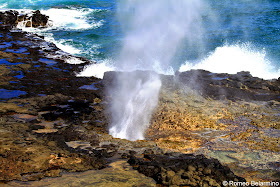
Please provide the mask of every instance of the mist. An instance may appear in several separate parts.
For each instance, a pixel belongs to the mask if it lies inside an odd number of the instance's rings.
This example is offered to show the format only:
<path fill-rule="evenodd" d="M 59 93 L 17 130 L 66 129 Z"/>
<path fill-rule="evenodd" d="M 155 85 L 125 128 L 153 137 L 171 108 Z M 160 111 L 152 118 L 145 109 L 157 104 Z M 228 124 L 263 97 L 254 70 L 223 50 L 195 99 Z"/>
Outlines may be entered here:
<path fill-rule="evenodd" d="M 182 45 L 182 41 L 187 41 L 190 46 L 198 44 L 202 46 L 202 40 L 203 30 L 201 26 L 201 11 L 203 3 L 199 0 L 176 0 L 176 2 L 171 0 L 143 0 L 139 1 L 131 0 L 119 0 L 117 15 L 121 24 L 124 36 L 123 43 L 116 65 L 117 69 L 123 72 L 131 72 L 129 73 L 118 73 L 115 86 L 109 91 L 112 96 L 112 103 L 110 108 L 111 116 L 111 122 L 109 132 L 113 137 L 135 140 L 144 139 L 144 133 L 149 124 L 152 113 L 156 109 L 161 85 L 160 76 L 156 73 L 171 72 L 171 63 L 178 49 Z"/>

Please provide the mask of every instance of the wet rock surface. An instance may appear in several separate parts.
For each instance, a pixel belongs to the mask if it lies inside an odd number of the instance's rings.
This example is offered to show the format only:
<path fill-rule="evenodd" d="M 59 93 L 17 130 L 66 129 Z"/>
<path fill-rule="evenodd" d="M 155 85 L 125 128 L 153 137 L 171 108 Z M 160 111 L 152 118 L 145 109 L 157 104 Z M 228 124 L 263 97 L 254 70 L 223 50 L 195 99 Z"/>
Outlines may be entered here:
<path fill-rule="evenodd" d="M 9 30 L 16 27 L 18 24 L 22 24 L 22 26 L 28 27 L 32 27 L 36 28 L 41 27 L 47 27 L 49 17 L 45 15 L 41 14 L 40 10 L 32 11 L 29 13 L 25 13 L 19 12 L 15 10 L 8 10 L 10 11 L 0 12 L 0 20 L 1 24 L 0 28 L 3 30 Z"/>
<path fill-rule="evenodd" d="M 100 119 L 102 107 L 96 101 L 101 101 L 102 95 L 102 88 L 99 90 L 90 90 L 79 88 L 85 85 L 99 82 L 100 80 L 96 78 L 76 78 L 76 72 L 79 72 L 87 64 L 94 63 L 82 58 L 72 56 L 58 49 L 54 44 L 46 42 L 39 36 L 17 30 L 2 30 L 0 37 L 1 42 L 0 49 L 0 66 L 1 70 L 0 97 L 1 102 L 0 107 L 0 164 L 0 181 L 20 180 L 24 181 L 40 179 L 44 177 L 53 177 L 60 176 L 60 173 L 66 171 L 85 171 L 91 169 L 101 169 L 107 167 L 107 161 L 98 154 L 85 154 L 81 152 L 68 149 L 66 141 L 71 141 L 80 137 L 88 140 L 93 138 L 85 136 L 80 129 L 84 130 L 84 127 L 79 129 L 80 124 L 88 125 L 88 123 L 95 124 L 95 120 Z M 82 64 L 72 65 L 66 62 L 70 59 L 75 60 Z M 6 13 L 3 14 L 8 18 L 14 12 Z M 38 16 L 39 12 L 35 12 L 34 15 Z"/>
<path fill-rule="evenodd" d="M 20 14 L 17 18 L 17 24 L 20 24 L 18 23 L 23 22 L 24 26 L 27 27 L 31 27 L 35 28 L 42 27 L 47 27 L 48 23 L 48 21 L 49 17 L 45 15 L 41 14 L 42 13 L 38 10 L 34 11 L 32 11 L 31 15 L 25 14 Z"/>
<path fill-rule="evenodd" d="M 206 98 L 209 98 L 217 100 L 228 100 L 235 101 L 239 100 L 246 101 L 280 101 L 280 78 L 271 80 L 265 80 L 257 77 L 253 77 L 249 72 L 238 72 L 237 74 L 215 73 L 210 72 L 205 70 L 192 70 L 184 72 L 176 72 L 175 76 L 161 75 L 161 78 L 163 83 L 164 89 L 171 90 L 186 90 L 184 91 L 192 90 Z M 117 75 L 122 73 L 120 72 L 106 72 L 104 76 L 103 82 L 107 85 L 113 85 Z M 145 72 L 137 71 L 145 77 Z"/>
<path fill-rule="evenodd" d="M 192 70 L 186 72 L 176 73 L 175 78 L 180 85 L 196 90 L 204 96 L 209 97 L 216 99 L 242 100 L 252 101 L 250 100 L 259 101 L 266 101 L 273 100 L 280 101 L 279 94 L 280 96 L 280 83 L 279 79 L 269 80 L 264 80 L 258 77 L 254 77 L 248 72 L 239 72 L 236 74 L 230 74 L 222 73 L 224 74 L 213 73 L 203 70 Z"/>
<path fill-rule="evenodd" d="M 0 35 L 0 79 L 0 181 L 6 182 L 8 186 L 41 185 L 52 185 L 56 183 L 85 186 L 107 184 L 111 186 L 129 186 L 138 185 L 153 186 L 157 183 L 162 185 L 219 186 L 222 180 L 231 180 L 244 181 L 244 179 L 235 175 L 238 171 L 245 179 L 249 173 L 240 173 L 240 167 L 253 167 L 260 170 L 264 169 L 264 164 L 274 178 L 263 175 L 257 176 L 276 180 L 278 168 L 279 152 L 279 80 L 268 81 L 252 77 L 247 73 L 240 73 L 236 75 L 214 74 L 201 70 L 181 73 L 174 76 L 162 76 L 163 86 L 160 97 L 159 106 L 152 119 L 150 127 L 147 131 L 145 140 L 133 142 L 114 138 L 108 134 L 109 114 L 105 111 L 111 99 L 105 97 L 105 90 L 114 84 L 114 77 L 117 72 L 107 72 L 103 80 L 93 77 L 76 77 L 76 73 L 92 62 L 81 57 L 73 56 L 62 51 L 53 44 L 45 41 L 39 36 L 17 30 L 10 31 L 9 29 L 2 29 Z M 245 151 L 260 150 L 265 152 L 251 155 L 251 162 L 246 165 L 248 158 Z M 218 163 L 226 157 L 235 160 L 229 163 L 230 169 Z M 62 175 L 61 179 L 53 179 L 52 184 L 44 181 L 43 177 L 57 177 Z M 195 73 L 202 86 L 198 87 L 191 80 Z M 173 152 L 205 154 L 207 158 L 201 155 L 182 155 Z M 0 14 L 5 17 L 14 16 L 15 12 Z M 82 173 L 64 174 L 68 172 L 82 172 L 88 170 L 99 170 Z M 221 93 L 216 90 L 223 86 L 226 91 Z M 1 28 L 5 27 L 10 22 L 2 22 Z M 69 64 L 69 59 L 74 60 L 78 64 Z M 248 87 L 240 88 L 239 81 Z M 73 176 L 81 176 L 81 180 L 73 179 Z M 43 180 L 32 183 L 25 181 L 34 181 L 39 179 Z M 238 167 L 233 164 L 240 160 Z M 98 180 L 94 176 L 101 176 Z"/>
<path fill-rule="evenodd" d="M 201 154 L 205 155 L 209 158 L 215 158 L 228 166 L 238 175 L 244 177 L 248 181 L 266 180 L 279 181 L 279 169 L 269 163 L 279 161 L 280 157 L 279 151 L 280 147 L 279 125 L 280 119 L 279 84 L 278 79 L 272 80 L 265 80 L 250 76 L 248 72 L 242 72 L 234 75 L 224 74 L 216 74 L 201 70 L 193 70 L 188 72 L 177 73 L 175 76 L 162 76 L 161 78 L 163 83 L 160 94 L 158 107 L 151 119 L 151 126 L 147 129 L 145 138 L 148 140 L 155 141 L 157 145 L 166 152 L 176 152 L 197 154 Z M 232 85 L 238 85 L 239 81 L 242 82 L 243 79 L 251 79 L 252 84 L 269 85 L 274 89 L 268 89 L 264 86 L 244 89 L 237 86 L 228 87 L 222 84 L 221 81 L 230 81 Z M 120 72 L 106 72 L 104 78 L 105 84 L 114 84 L 114 77 Z M 193 82 L 194 75 L 199 75 L 197 79 Z M 220 79 L 213 80 L 213 77 L 220 77 Z M 213 82 L 216 82 L 216 86 L 212 86 Z M 232 89 L 238 91 L 237 95 Z M 235 81 L 236 76 L 240 78 Z M 229 78 L 221 78 L 225 76 Z"/>
<path fill-rule="evenodd" d="M 0 12 L 1 29 L 7 30 L 12 28 L 12 27 L 16 26 L 17 18 L 19 14 L 17 11 L 9 10 L 11 11 Z"/>

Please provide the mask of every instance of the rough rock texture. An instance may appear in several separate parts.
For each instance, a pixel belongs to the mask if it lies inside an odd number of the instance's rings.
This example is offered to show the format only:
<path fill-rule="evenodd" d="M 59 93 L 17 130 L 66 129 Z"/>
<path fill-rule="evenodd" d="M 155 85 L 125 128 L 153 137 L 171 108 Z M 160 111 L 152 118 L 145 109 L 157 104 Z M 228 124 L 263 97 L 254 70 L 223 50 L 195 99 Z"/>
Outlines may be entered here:
<path fill-rule="evenodd" d="M 29 182 L 20 182 L 14 181 L 7 184 L 6 186 L 29 186 L 33 187 L 42 186 L 58 187 L 65 186 L 79 186 L 88 187 L 95 186 L 126 187 L 136 186 L 155 187 L 157 183 L 151 178 L 147 177 L 133 169 L 126 161 L 122 160 L 123 161 L 117 161 L 110 164 L 109 167 L 98 171 L 92 170 L 84 172 L 74 173 L 65 174 L 58 178 L 49 178 L 43 179 L 39 181 Z"/>
<path fill-rule="evenodd" d="M 165 84 L 179 79 L 169 78 L 165 78 L 159 100 L 159 106 L 152 118 L 151 125 L 146 134 L 146 138 L 155 141 L 159 147 L 166 150 L 179 151 L 185 153 L 190 153 L 203 154 L 209 157 L 216 158 L 224 164 L 228 164 L 233 171 L 238 175 L 244 177 L 247 181 L 256 180 L 273 180 L 277 181 L 279 178 L 279 171 L 274 164 L 269 164 L 280 159 L 279 146 L 280 119 L 279 84 L 278 80 L 264 80 L 251 77 L 253 86 L 254 80 L 260 85 L 270 85 L 276 89 L 267 89 L 259 88 L 255 89 L 249 88 L 238 91 L 239 95 L 230 90 L 238 90 L 238 87 L 229 88 L 221 86 L 210 86 L 213 82 L 209 77 L 209 72 L 197 70 L 199 71 L 184 72 L 183 74 L 200 74 L 201 78 L 197 80 L 197 84 L 190 88 L 191 79 L 185 79 L 185 82 L 180 81 L 177 87 L 172 84 Z M 227 75 L 231 78 L 239 75 Z M 219 76 L 219 74 L 212 74 L 211 76 Z M 220 80 L 214 80 L 218 84 Z"/>
<path fill-rule="evenodd" d="M 33 12 L 32 13 L 31 15 L 23 14 L 19 15 L 17 19 L 16 24 L 20 23 L 21 22 L 25 22 L 25 26 L 28 27 L 35 27 L 33 28 L 42 27 L 47 27 L 47 25 L 49 17 L 45 15 L 41 14 L 42 13 L 38 10 L 37 10 Z"/>
<path fill-rule="evenodd" d="M 218 160 L 214 159 L 208 159 L 201 155 L 196 156 L 192 155 L 185 155 L 171 154 L 161 155 L 149 154 L 145 154 L 143 158 L 131 157 L 128 161 L 129 165 L 130 164 L 141 173 L 153 178 L 158 184 L 162 184 L 168 186 L 174 185 L 179 186 L 223 186 L 222 183 L 224 181 L 233 181 L 246 182 L 246 180 L 237 176 L 227 167 L 221 165 Z"/>
<path fill-rule="evenodd" d="M 117 72 L 106 73 L 103 80 L 92 77 L 76 77 L 76 73 L 92 62 L 83 58 L 70 55 L 58 49 L 54 44 L 46 42 L 39 36 L 19 31 L 10 31 L 4 24 L 12 24 L 8 22 L 2 22 L 0 37 L 0 101 L 0 180 L 4 182 L 15 180 L 27 181 L 59 176 L 66 172 L 72 172 L 96 169 L 103 169 L 99 171 L 91 171 L 96 175 L 100 176 L 100 181 L 88 178 L 94 178 L 92 173 L 73 174 L 85 177 L 80 181 L 66 181 L 71 185 L 86 185 L 85 181 L 92 181 L 93 185 L 105 181 L 112 186 L 130 184 L 142 184 L 142 180 L 147 182 L 147 186 L 154 186 L 155 182 L 167 185 L 172 184 L 207 185 L 220 185 L 220 178 L 229 180 L 233 179 L 244 180 L 235 176 L 228 168 L 223 166 L 216 159 L 207 159 L 202 156 L 174 154 L 164 154 L 172 152 L 194 152 L 216 158 L 220 160 L 235 160 L 229 164 L 238 162 L 244 166 L 242 172 L 247 167 L 269 170 L 274 177 L 264 176 L 272 180 L 279 176 L 275 171 L 278 165 L 276 161 L 279 157 L 279 130 L 279 80 L 267 81 L 251 77 L 246 73 L 231 75 L 225 80 L 222 75 L 199 70 L 182 73 L 175 76 L 162 76 L 163 85 L 160 97 L 158 109 L 153 116 L 150 127 L 146 134 L 147 140 L 133 142 L 114 138 L 108 134 L 109 115 L 105 112 L 111 99 L 105 97 L 105 89 L 114 83 L 114 76 Z M 197 74 L 202 86 L 198 87 L 189 78 Z M 126 159 L 138 171 L 153 179 L 143 176 L 125 164 Z M 0 14 L 2 17 L 14 16 L 14 12 Z M 244 89 L 237 85 L 241 81 L 249 87 Z M 74 60 L 80 64 L 71 64 L 67 63 L 69 59 Z M 219 87 L 225 88 L 226 92 L 216 92 Z M 241 151 L 250 149 L 251 155 Z M 192 171 L 193 177 L 188 176 L 188 171 Z M 8 184 L 18 186 L 16 181 Z M 253 152 L 262 149 L 263 153 Z M 234 151 L 228 149 L 235 145 Z M 249 101 L 252 97 L 256 102 Z M 231 166 L 238 172 L 235 166 Z M 252 82 L 247 84 L 248 80 Z"/>
<path fill-rule="evenodd" d="M 19 14 L 17 11 L 9 10 L 11 11 L 0 12 L 0 18 L 1 26 L 4 26 L 0 28 L 5 28 L 5 26 L 9 27 L 10 28 L 14 26 L 16 26 L 17 20 L 17 18 Z"/>
<path fill-rule="evenodd" d="M 75 57 L 60 50 L 53 44 L 45 41 L 39 36 L 19 31 L 2 30 L 0 36 L 1 43 L 0 48 L 0 75 L 1 79 L 0 88 L 0 164 L 0 181 L 7 182 L 12 180 L 29 181 L 37 180 L 47 177 L 57 177 L 66 172 L 82 171 L 107 167 L 109 163 L 119 162 L 121 155 L 129 155 L 132 150 L 140 155 L 147 149 L 152 149 L 156 152 L 157 148 L 154 142 L 143 141 L 131 142 L 127 140 L 114 139 L 107 132 L 107 117 L 104 111 L 107 104 L 104 99 L 103 86 L 98 78 L 92 77 L 76 77 L 76 73 L 82 70 L 84 66 L 93 62 L 80 57 Z M 126 171 L 124 167 L 123 172 L 107 171 L 101 170 L 100 175 L 105 181 L 113 186 L 121 185 L 140 184 L 146 180 L 150 186 L 154 186 L 154 181 L 131 169 Z M 77 61 L 81 64 L 70 64 L 66 62 L 70 59 Z"/>
<path fill-rule="evenodd" d="M 196 90 L 204 96 L 209 97 L 216 99 L 242 100 L 266 101 L 273 100 L 280 101 L 279 95 L 280 93 L 280 78 L 272 80 L 264 80 L 260 78 L 254 77 L 248 72 L 239 72 L 236 74 L 225 74 L 227 73 L 220 74 L 212 73 L 208 71 L 202 70 L 193 70 L 185 72 L 176 73 L 175 79 L 177 80 L 179 84 L 192 89 Z"/>
<path fill-rule="evenodd" d="M 32 27 L 36 28 L 41 27 L 46 27 L 48 23 L 48 16 L 41 14 L 42 13 L 38 10 L 34 11 L 29 14 L 25 13 L 22 13 L 22 14 L 17 11 L 13 10 L 9 10 L 11 11 L 0 12 L 0 18 L 1 26 L 2 30 L 9 30 L 17 26 L 20 22 L 26 27 Z"/>
<path fill-rule="evenodd" d="M 82 137 L 90 141 L 94 137 L 82 135 L 78 127 L 82 124 L 87 125 L 88 123 L 92 127 L 98 123 L 94 122 L 101 117 L 101 112 L 100 102 L 93 102 L 101 100 L 102 96 L 96 89 L 90 90 L 79 88 L 87 84 L 90 85 L 94 83 L 98 83 L 100 80 L 96 78 L 76 78 L 75 73 L 81 70 L 86 64 L 93 63 L 85 59 L 72 56 L 60 50 L 53 44 L 44 41 L 41 37 L 20 31 L 14 31 L 2 30 L 0 36 L 1 43 L 0 48 L 0 69 L 2 70 L 0 74 L 1 79 L 0 88 L 0 158 L 0 181 L 20 180 L 24 181 L 29 180 L 37 180 L 49 176 L 49 177 L 60 176 L 61 171 L 83 171 L 91 169 L 100 169 L 106 167 L 107 162 L 98 152 L 86 155 L 81 152 L 73 151 L 67 147 L 66 141 L 71 141 Z M 82 63 L 77 65 L 71 65 L 65 62 L 72 57 Z M 84 121 L 87 116 L 89 119 Z M 5 14 L 10 15 L 7 11 Z"/>
<path fill-rule="evenodd" d="M 239 72 L 236 74 L 216 73 L 212 73 L 208 71 L 202 70 L 192 70 L 184 72 L 176 72 L 175 76 L 160 75 L 165 89 L 172 90 L 182 90 L 187 91 L 192 90 L 206 98 L 209 97 L 216 100 L 220 100 L 227 99 L 233 101 L 239 100 L 252 101 L 269 101 L 271 100 L 280 101 L 279 94 L 280 96 L 280 78 L 271 80 L 265 80 L 257 77 L 253 77 L 249 72 Z M 121 72 L 106 72 L 103 79 L 104 84 L 114 84 L 115 77 Z M 146 72 L 141 72 L 144 74 Z"/>
<path fill-rule="evenodd" d="M 150 126 L 146 132 L 146 139 L 156 142 L 159 147 L 167 152 L 171 151 L 185 153 L 205 154 L 209 157 L 215 158 L 231 167 L 236 174 L 249 180 L 277 180 L 279 177 L 279 170 L 273 163 L 280 159 L 279 147 L 280 120 L 279 83 L 278 79 L 270 80 L 265 80 L 250 76 L 248 72 L 243 72 L 231 75 L 227 74 L 216 74 L 201 70 L 194 70 L 186 72 L 178 73 L 175 76 L 160 76 L 163 82 L 159 98 L 158 107 L 152 117 Z M 114 76 L 120 72 L 106 72 L 103 81 L 106 85 L 114 84 Z M 244 80 L 251 82 L 247 89 L 239 88 L 237 85 Z M 228 82 L 231 86 L 227 86 L 221 82 Z M 264 85 L 256 88 L 256 84 Z M 269 85 L 271 89 L 265 89 Z"/>

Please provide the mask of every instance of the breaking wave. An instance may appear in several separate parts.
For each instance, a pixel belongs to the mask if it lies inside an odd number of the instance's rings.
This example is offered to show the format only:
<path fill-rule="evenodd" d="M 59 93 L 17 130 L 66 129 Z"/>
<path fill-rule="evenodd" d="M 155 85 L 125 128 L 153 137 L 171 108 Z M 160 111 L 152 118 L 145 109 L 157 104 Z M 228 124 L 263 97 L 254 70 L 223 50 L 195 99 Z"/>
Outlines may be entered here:
<path fill-rule="evenodd" d="M 280 69 L 277 69 L 267 57 L 264 49 L 260 51 L 256 50 L 252 45 L 248 43 L 243 43 L 245 44 L 225 45 L 221 47 L 217 47 L 214 52 L 211 53 L 208 57 L 204 59 L 199 62 L 193 63 L 188 61 L 180 67 L 179 72 L 187 71 L 193 69 L 202 69 L 210 71 L 216 73 L 225 73 L 234 74 L 241 71 L 248 71 L 254 76 L 266 79 L 271 79 L 280 77 Z"/>

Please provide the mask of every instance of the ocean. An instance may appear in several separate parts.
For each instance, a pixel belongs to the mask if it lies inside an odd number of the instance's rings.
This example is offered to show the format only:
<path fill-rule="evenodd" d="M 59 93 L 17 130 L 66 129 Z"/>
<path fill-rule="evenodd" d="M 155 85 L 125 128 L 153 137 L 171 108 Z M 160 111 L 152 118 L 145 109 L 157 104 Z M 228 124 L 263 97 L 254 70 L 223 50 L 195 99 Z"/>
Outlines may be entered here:
<path fill-rule="evenodd" d="M 192 69 L 203 69 L 218 73 L 236 73 L 240 71 L 250 71 L 252 75 L 266 79 L 280 78 L 280 24 L 279 20 L 280 10 L 280 2 L 275 0 L 204 0 L 196 1 L 190 0 L 189 8 L 182 10 L 183 14 L 176 16 L 166 22 L 166 28 L 171 24 L 175 28 L 183 28 L 183 35 L 173 48 L 173 43 L 168 40 L 162 45 L 166 46 L 162 52 L 158 50 L 151 54 L 163 53 L 160 58 L 153 57 L 148 60 L 158 61 L 159 66 L 153 66 L 153 70 L 160 73 L 171 74 L 177 71 L 186 71 Z M 40 0 L 0 0 L 0 9 L 4 10 L 11 9 L 22 11 L 40 10 L 44 14 L 48 15 L 50 20 L 50 27 L 42 29 L 25 28 L 18 24 L 19 28 L 45 36 L 46 40 L 54 43 L 63 50 L 69 53 L 88 58 L 97 63 L 87 67 L 77 76 L 95 76 L 102 78 L 104 71 L 119 70 L 117 63 L 120 59 L 127 33 L 127 30 L 131 29 L 127 23 L 141 20 L 141 29 L 147 32 L 155 32 L 153 36 L 160 35 L 160 31 L 148 30 L 157 24 L 156 16 L 149 12 L 153 1 L 139 0 L 138 8 L 132 7 L 132 10 L 125 12 L 120 16 L 124 4 L 132 1 L 118 0 L 50 0 L 46 1 Z M 164 18 L 161 12 L 172 11 L 177 15 L 177 10 L 171 10 L 177 6 L 168 5 L 160 7 L 154 7 L 158 16 Z M 175 50 L 164 68 L 160 67 L 168 52 Z M 134 38 L 138 38 L 134 43 L 141 42 L 143 32 L 136 32 Z M 190 22 L 185 27 L 181 27 L 181 23 L 185 20 Z M 146 46 L 141 53 L 145 55 L 145 50 L 154 50 Z M 175 0 L 171 3 L 181 4 L 183 0 Z M 156 41 L 151 41 L 151 46 L 160 46 L 152 44 Z M 126 24 L 122 23 L 126 18 Z M 170 34 L 168 38 L 174 38 Z M 142 57 L 137 56 L 137 60 Z M 138 19 L 129 19 L 134 17 Z"/>

